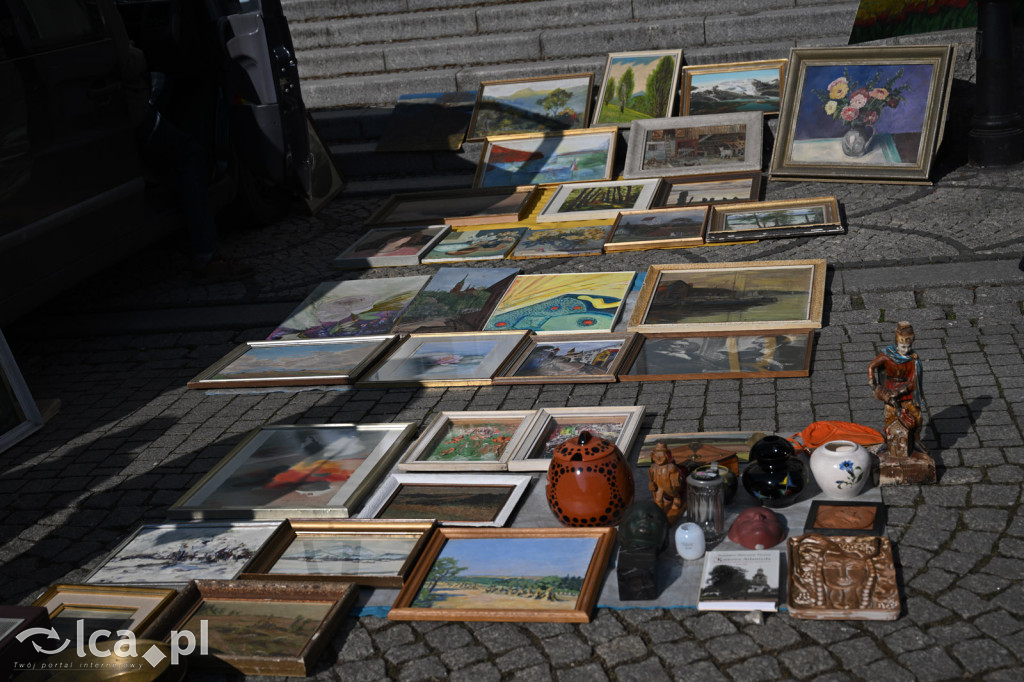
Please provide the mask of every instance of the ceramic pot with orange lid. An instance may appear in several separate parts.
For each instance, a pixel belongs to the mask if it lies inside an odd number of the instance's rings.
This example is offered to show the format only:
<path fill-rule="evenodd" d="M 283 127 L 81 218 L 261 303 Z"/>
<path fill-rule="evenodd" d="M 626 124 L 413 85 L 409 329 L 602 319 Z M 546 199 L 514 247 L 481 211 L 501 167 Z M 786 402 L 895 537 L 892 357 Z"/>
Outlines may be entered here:
<path fill-rule="evenodd" d="M 616 445 L 587 431 L 582 431 L 576 439 L 567 440 L 555 448 L 548 471 L 547 498 L 551 510 L 562 524 L 570 527 L 611 526 L 616 525 L 634 498 L 634 479 L 628 463 Z"/>

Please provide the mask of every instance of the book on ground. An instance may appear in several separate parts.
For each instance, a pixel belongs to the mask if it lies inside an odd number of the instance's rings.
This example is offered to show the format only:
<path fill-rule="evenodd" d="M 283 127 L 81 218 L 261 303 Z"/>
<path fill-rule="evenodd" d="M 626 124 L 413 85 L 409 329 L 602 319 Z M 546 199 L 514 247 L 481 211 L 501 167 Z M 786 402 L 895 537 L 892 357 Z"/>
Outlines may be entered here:
<path fill-rule="evenodd" d="M 759 551 L 749 550 L 727 551 L 709 551 L 705 556 L 697 610 L 776 611 L 780 593 L 780 552 L 768 550 Z"/>

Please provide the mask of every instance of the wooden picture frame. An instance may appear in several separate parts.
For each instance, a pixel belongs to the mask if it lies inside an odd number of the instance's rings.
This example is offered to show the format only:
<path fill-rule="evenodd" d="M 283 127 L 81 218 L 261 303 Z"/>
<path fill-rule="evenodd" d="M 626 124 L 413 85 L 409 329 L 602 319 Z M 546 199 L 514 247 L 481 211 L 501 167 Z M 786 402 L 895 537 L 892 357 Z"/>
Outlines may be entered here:
<path fill-rule="evenodd" d="M 489 267 L 473 268 L 439 267 L 432 278 L 411 301 L 393 328 L 394 332 L 403 334 L 424 333 L 447 333 L 479 331 L 504 293 L 521 270 L 513 267 Z"/>
<path fill-rule="evenodd" d="M 700 246 L 704 244 L 710 210 L 709 206 L 687 206 L 679 207 L 620 212 L 613 225 L 612 232 L 604 247 L 606 253 L 639 250 L 664 249 Z"/>
<path fill-rule="evenodd" d="M 687 467 L 718 462 L 728 462 L 733 473 L 739 475 L 739 461 L 749 461 L 749 450 L 758 441 L 772 433 L 759 431 L 719 431 L 715 432 L 703 432 L 652 434 L 645 437 L 638 450 L 637 459 L 637 467 L 651 466 L 653 449 L 660 443 L 664 443 L 669 449 L 674 461 L 680 466 Z"/>
<path fill-rule="evenodd" d="M 759 171 L 751 173 L 737 173 L 703 176 L 678 176 L 662 178 L 662 187 L 651 208 L 676 207 L 749 202 L 759 200 L 762 175 Z"/>
<path fill-rule="evenodd" d="M 601 528 L 522 528 L 498 529 L 442 528 L 434 535 L 398 596 L 387 617 L 397 620 L 489 621 L 496 622 L 588 622 L 604 580 L 616 533 L 613 527 Z M 458 601 L 470 603 L 466 605 L 450 600 L 450 608 L 435 598 L 427 584 L 428 578 L 437 578 L 436 585 L 446 578 L 439 568 L 453 563 L 456 568 L 468 563 L 460 574 L 462 587 L 455 589 L 469 594 Z M 534 588 L 528 595 L 509 596 L 497 604 L 481 602 L 478 606 L 471 606 L 475 595 L 482 595 L 483 590 L 473 585 L 517 580 Z M 533 585 L 551 574 L 573 579 L 554 585 Z M 494 578 L 494 572 L 487 567 L 488 562 L 505 562 L 501 578 Z M 515 569 L 507 563 L 511 556 L 517 557 Z M 549 594 L 550 598 L 534 598 L 534 593 Z M 469 556 L 482 557 L 481 562 L 471 562 Z M 481 576 L 472 575 L 475 569 Z"/>
<path fill-rule="evenodd" d="M 685 116 L 715 114 L 757 110 L 767 115 L 778 113 L 785 81 L 785 73 L 789 59 L 774 59 L 701 65 L 688 65 L 682 68 L 682 87 L 681 114 Z"/>
<path fill-rule="evenodd" d="M 438 414 L 415 442 L 410 446 L 397 465 L 399 471 L 504 471 L 507 467 L 507 462 L 529 443 L 524 439 L 535 414 L 535 410 L 489 411 L 448 411 Z"/>
<path fill-rule="evenodd" d="M 32 434 L 43 426 L 44 420 L 35 402 L 6 340 L 0 331 L 0 453 Z"/>
<path fill-rule="evenodd" d="M 99 639 L 118 638 L 116 632 L 126 630 L 138 635 L 146 629 L 177 596 L 177 591 L 171 588 L 133 587 L 118 585 L 91 585 L 57 584 L 51 586 L 33 602 L 33 606 L 46 608 L 50 619 L 49 626 L 55 630 L 62 639 L 67 639 L 73 643 L 77 641 L 76 627 L 78 620 L 84 621 L 83 631 L 87 639 L 99 630 L 106 630 L 108 635 Z"/>
<path fill-rule="evenodd" d="M 844 234 L 847 228 L 842 224 L 836 196 L 726 205 L 712 207 L 705 239 L 708 243 L 726 243 L 775 238 L 792 238 Z"/>
<path fill-rule="evenodd" d="M 594 73 L 576 73 L 565 75 L 533 77 L 493 81 L 482 81 L 479 86 L 472 119 L 466 134 L 466 141 L 479 141 L 491 136 L 533 132 L 550 132 L 588 127 Z"/>
<path fill-rule="evenodd" d="M 831 536 L 852 536 L 857 535 L 884 536 L 887 518 L 885 505 L 881 503 L 817 499 L 812 501 L 806 520 L 803 532 Z"/>
<path fill-rule="evenodd" d="M 790 330 L 821 328 L 827 262 L 822 259 L 684 264 L 658 264 L 650 266 L 627 328 L 631 331 L 650 333 L 685 332 Z M 755 294 L 741 295 L 749 290 Z"/>
<path fill-rule="evenodd" d="M 168 509 L 168 516 L 201 519 L 236 518 L 262 519 L 311 518 L 346 518 L 367 495 L 398 458 L 417 427 L 413 421 L 375 424 L 276 425 L 255 429 Z"/>
<path fill-rule="evenodd" d="M 585 226 L 555 227 L 538 227 L 530 228 L 513 250 L 508 257 L 514 259 L 549 258 L 600 255 L 611 230 L 611 225 L 587 225 Z"/>
<path fill-rule="evenodd" d="M 383 227 L 368 230 L 343 252 L 332 261 L 333 268 L 354 269 L 418 265 L 422 256 L 430 252 L 450 229 L 448 225 L 431 225 L 429 226 Z"/>
<path fill-rule="evenodd" d="M 539 190 L 533 185 L 476 189 L 460 189 L 393 194 L 367 221 L 367 226 L 380 227 L 437 224 L 456 226 L 517 222 L 525 217 L 533 200 L 539 195 Z"/>
<path fill-rule="evenodd" d="M 592 125 L 614 125 L 621 127 L 629 127 L 633 121 L 649 118 L 664 118 L 672 115 L 678 90 L 682 49 L 608 53 Z M 632 92 L 644 92 L 642 112 L 630 106 L 633 99 Z M 628 72 L 632 85 L 626 95 L 619 86 Z M 657 97 L 651 102 L 651 92 L 657 92 Z"/>
<path fill-rule="evenodd" d="M 624 357 L 638 335 L 630 333 L 582 334 L 574 333 L 530 336 L 530 342 L 507 368 L 503 374 L 494 379 L 494 384 L 613 383 Z"/>
<path fill-rule="evenodd" d="M 485 330 L 520 329 L 542 334 L 559 332 L 598 333 L 611 331 L 619 317 L 623 303 L 631 288 L 635 273 L 630 271 L 615 272 L 569 273 L 549 273 L 518 276 L 501 299 L 484 327 Z"/>
<path fill-rule="evenodd" d="M 442 264 L 467 261 L 486 261 L 506 259 L 529 228 L 525 227 L 506 228 L 471 230 L 452 230 L 428 253 L 421 260 L 421 264 Z"/>
<path fill-rule="evenodd" d="M 618 132 L 618 128 L 590 128 L 579 130 L 571 130 L 558 133 L 505 135 L 486 138 L 482 147 L 473 184 L 477 188 L 503 187 L 515 185 L 533 185 L 572 182 L 611 180 Z"/>
<path fill-rule="evenodd" d="M 623 175 L 626 179 L 661 177 L 673 177 L 756 171 L 761 171 L 762 155 L 763 115 L 759 112 L 736 113 L 647 120 L 634 122 L 630 133 Z"/>
<path fill-rule="evenodd" d="M 929 184 L 930 169 L 941 139 L 949 101 L 956 47 L 948 45 L 910 45 L 902 46 L 868 46 L 790 49 L 790 73 L 786 83 L 770 170 L 771 179 L 788 180 L 851 181 Z"/>
<path fill-rule="evenodd" d="M 600 406 L 576 408 L 542 408 L 538 410 L 525 439 L 529 446 L 521 449 L 508 464 L 508 471 L 547 471 L 550 465 L 552 450 L 566 440 L 576 437 L 581 430 L 590 430 L 592 434 L 600 436 L 615 443 L 624 455 L 630 452 L 642 423 L 645 407 L 640 406 Z M 588 425 L 603 427 L 602 431 L 581 428 Z M 613 428 L 608 428 L 613 423 Z"/>
<path fill-rule="evenodd" d="M 434 518 L 442 526 L 480 526 L 501 527 L 508 523 L 514 510 L 532 481 L 530 475 L 496 474 L 404 473 L 390 475 L 366 503 L 358 518 L 382 519 L 403 518 Z"/>
<path fill-rule="evenodd" d="M 238 580 L 312 581 L 347 582 L 370 587 L 400 587 L 411 570 L 415 559 L 422 550 L 436 526 L 432 520 L 380 520 L 358 519 L 336 520 L 305 520 L 285 520 L 245 569 Z"/>
<path fill-rule="evenodd" d="M 287 341 L 252 341 L 241 344 L 188 382 L 188 389 L 252 388 L 261 387 L 349 384 L 397 340 L 398 335 L 382 335 L 327 339 L 302 339 Z"/>
<path fill-rule="evenodd" d="M 621 211 L 641 210 L 649 208 L 660 186 L 660 180 L 655 179 L 629 180 L 562 184 L 556 190 L 547 203 L 536 217 L 537 223 L 591 220 L 614 220 Z"/>

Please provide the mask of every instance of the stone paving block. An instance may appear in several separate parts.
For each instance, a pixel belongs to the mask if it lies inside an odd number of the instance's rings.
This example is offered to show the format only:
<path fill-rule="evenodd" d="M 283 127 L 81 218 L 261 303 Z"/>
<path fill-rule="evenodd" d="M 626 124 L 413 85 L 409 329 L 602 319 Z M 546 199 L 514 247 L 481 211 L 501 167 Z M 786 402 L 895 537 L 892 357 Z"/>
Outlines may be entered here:
<path fill-rule="evenodd" d="M 510 650 L 528 645 L 530 641 L 521 631 L 512 624 L 506 623 L 499 623 L 478 630 L 474 633 L 477 639 L 490 651 L 494 654 L 501 654 Z"/>
<path fill-rule="evenodd" d="M 410 661 L 402 665 L 398 679 L 402 682 L 442 681 L 447 679 L 448 675 L 448 671 L 437 657 L 432 656 L 413 661 Z"/>
<path fill-rule="evenodd" d="M 539 650 L 531 644 L 508 652 L 497 658 L 494 662 L 498 669 L 504 674 L 515 671 L 519 671 L 526 668 L 546 663 L 543 656 Z"/>
<path fill-rule="evenodd" d="M 965 618 L 970 618 L 992 610 L 994 605 L 980 598 L 976 595 L 962 588 L 955 588 L 935 599 L 938 603 Z"/>
<path fill-rule="evenodd" d="M 423 643 L 419 642 L 400 646 L 393 646 L 384 650 L 383 654 L 386 661 L 392 665 L 396 665 L 417 659 L 422 659 L 428 656 L 428 649 Z"/>
<path fill-rule="evenodd" d="M 615 617 L 612 611 L 606 610 L 598 610 L 596 616 L 588 623 L 582 624 L 579 629 L 581 633 L 593 647 L 610 641 L 624 634 L 625 630 Z"/>
<path fill-rule="evenodd" d="M 500 671 L 490 662 L 483 662 L 473 666 L 454 671 L 449 678 L 452 682 L 498 682 L 502 676 Z"/>
<path fill-rule="evenodd" d="M 642 662 L 619 666 L 615 670 L 616 679 L 625 682 L 654 682 L 663 680 L 667 682 L 671 679 L 666 672 L 656 657 L 651 657 Z"/>
<path fill-rule="evenodd" d="M 379 659 L 372 659 L 374 660 L 351 662 L 336 666 L 333 670 L 340 678 L 346 682 L 378 682 L 383 679 L 387 679 L 387 674 L 385 665 L 383 660 Z"/>
<path fill-rule="evenodd" d="M 709 661 L 700 661 L 691 665 L 672 667 L 673 679 L 677 682 L 728 682 L 728 678 L 723 675 L 714 664 Z"/>
<path fill-rule="evenodd" d="M 967 488 L 959 488 L 939 486 L 923 486 L 921 491 L 925 500 L 926 504 L 947 507 L 952 507 L 961 508 L 966 506 L 968 490 Z"/>
<path fill-rule="evenodd" d="M 913 671 L 918 680 L 936 681 L 956 678 L 962 676 L 962 669 L 941 649 L 936 647 L 926 650 L 907 653 L 898 657 L 899 662 L 908 669 Z"/>
<path fill-rule="evenodd" d="M 644 633 L 649 641 L 653 643 L 669 642 L 679 640 L 685 638 L 687 634 L 682 627 L 676 621 L 670 620 L 654 620 L 639 625 L 639 629 Z"/>
<path fill-rule="evenodd" d="M 1005 507 L 1010 506 L 1016 503 L 1020 495 L 1020 485 L 999 485 L 978 484 L 971 486 L 971 504 L 975 506 L 994 506 Z"/>
<path fill-rule="evenodd" d="M 557 671 L 557 676 L 558 682 L 606 682 L 608 678 L 602 667 L 596 663 L 592 663 L 579 667 Z"/>
<path fill-rule="evenodd" d="M 648 651 L 641 637 L 634 635 L 626 635 L 596 646 L 595 651 L 598 657 L 602 659 L 606 665 L 613 668 L 621 664 L 639 659 Z"/>
<path fill-rule="evenodd" d="M 720 664 L 727 664 L 746 659 L 758 654 L 761 650 L 756 643 L 749 635 L 738 633 L 717 637 L 708 641 L 706 645 L 712 657 Z"/>
<path fill-rule="evenodd" d="M 882 658 L 886 655 L 870 637 L 859 637 L 845 642 L 840 647 L 834 647 L 831 653 L 839 659 L 844 668 L 851 669 L 863 666 Z"/>
<path fill-rule="evenodd" d="M 721 613 L 712 612 L 702 614 L 684 621 L 682 624 L 700 640 L 706 640 L 716 636 L 727 635 L 737 632 L 736 627 Z"/>
<path fill-rule="evenodd" d="M 594 653 L 593 649 L 575 634 L 565 634 L 550 638 L 541 638 L 540 641 L 551 664 L 557 668 L 572 666 L 590 659 Z"/>
<path fill-rule="evenodd" d="M 908 627 L 902 629 L 895 633 L 886 637 L 885 643 L 892 651 L 898 654 L 904 652 L 918 650 L 934 644 L 936 640 L 916 627 Z"/>
<path fill-rule="evenodd" d="M 454 671 L 484 660 L 489 658 L 489 652 L 483 647 L 474 645 L 448 651 L 441 655 L 441 659 L 447 668 Z"/>
<path fill-rule="evenodd" d="M 1003 647 L 992 640 L 980 639 L 974 639 L 951 646 L 951 652 L 954 658 L 959 661 L 968 675 L 977 675 L 982 672 L 1007 666 L 1015 663 L 1014 657 Z"/>
<path fill-rule="evenodd" d="M 458 625 L 453 624 L 435 629 L 426 634 L 425 638 L 428 645 L 435 650 L 443 653 L 464 647 L 472 643 L 473 639 L 472 635 L 465 629 Z"/>
<path fill-rule="evenodd" d="M 664 663 L 671 668 L 687 665 L 692 662 L 708 657 L 708 653 L 696 641 L 681 639 L 676 642 L 665 642 L 655 644 L 649 648 L 655 655 L 659 656 Z"/>
<path fill-rule="evenodd" d="M 779 661 L 798 678 L 803 678 L 823 673 L 834 667 L 835 663 L 827 650 L 819 646 L 812 646 L 785 652 L 778 655 Z"/>

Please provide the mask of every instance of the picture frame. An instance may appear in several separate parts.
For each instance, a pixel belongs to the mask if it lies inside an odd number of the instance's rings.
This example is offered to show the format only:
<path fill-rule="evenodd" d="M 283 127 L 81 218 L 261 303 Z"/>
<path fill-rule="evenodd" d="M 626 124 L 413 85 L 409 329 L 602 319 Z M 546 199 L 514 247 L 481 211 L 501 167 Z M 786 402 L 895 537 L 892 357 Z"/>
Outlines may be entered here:
<path fill-rule="evenodd" d="M 304 198 L 307 208 L 311 215 L 315 215 L 343 190 L 346 184 L 336 166 L 332 153 L 320 134 L 311 115 L 307 109 L 306 115 L 307 131 L 309 142 L 309 149 L 312 159 L 310 194 Z"/>
<path fill-rule="evenodd" d="M 824 259 L 807 259 L 757 262 L 737 262 L 651 265 L 627 326 L 628 330 L 649 333 L 682 332 L 794 330 L 820 328 L 823 309 L 826 263 Z"/>
<path fill-rule="evenodd" d="M 496 622 L 588 622 L 597 600 L 611 554 L 616 532 L 614 528 L 516 528 L 494 529 L 454 528 L 442 527 L 434 534 L 387 616 L 395 620 L 489 621 Z M 438 600 L 426 582 L 432 571 L 436 586 L 446 580 L 441 567 L 453 564 L 457 568 L 465 566 L 463 584 L 486 584 L 518 580 L 532 589 L 530 595 L 513 596 L 497 601 L 480 599 L 486 588 L 459 588 L 450 600 Z M 572 584 L 544 585 L 543 590 L 551 595 L 551 599 L 536 599 L 531 595 L 541 589 L 542 576 L 567 576 Z M 496 561 L 505 562 L 501 578 L 494 578 L 494 570 L 488 565 Z M 507 563 L 510 556 L 518 557 L 514 568 Z"/>
<path fill-rule="evenodd" d="M 743 112 L 737 113 L 681 117 L 636 121 L 631 129 L 622 176 L 628 179 L 660 177 L 673 177 L 756 171 L 762 170 L 762 152 L 763 118 L 762 112 Z"/>
<path fill-rule="evenodd" d="M 179 587 L 194 579 L 233 579 L 241 573 L 246 565 L 277 528 L 281 521 L 235 521 L 231 522 L 178 522 L 142 525 L 122 541 L 86 579 L 85 584 L 108 584 Z"/>
<path fill-rule="evenodd" d="M 483 188 L 574 182 L 611 180 L 619 128 L 612 127 L 571 130 L 555 133 L 520 134 L 489 137 L 484 141 L 472 187 Z"/>
<path fill-rule="evenodd" d="M 450 229 L 447 225 L 392 227 L 373 228 L 367 231 L 333 261 L 333 267 L 343 269 L 353 269 L 418 265 L 421 257 L 430 251 Z"/>
<path fill-rule="evenodd" d="M 0 453 L 42 428 L 44 420 L 2 332 L 0 332 Z"/>
<path fill-rule="evenodd" d="M 623 358 L 638 336 L 632 333 L 612 333 L 592 334 L 564 333 L 530 337 L 529 343 L 501 375 L 494 379 L 495 384 L 608 383 L 615 381 Z"/>
<path fill-rule="evenodd" d="M 682 49 L 609 53 L 606 61 L 592 126 L 609 125 L 628 127 L 636 120 L 671 117 L 678 89 Z M 632 106 L 632 92 L 644 91 L 643 101 L 639 108 Z M 627 95 L 621 87 L 625 75 L 632 84 Z M 656 93 L 656 97 L 651 98 L 650 93 Z"/>
<path fill-rule="evenodd" d="M 822 48 L 791 48 L 790 73 L 786 83 L 770 169 L 770 178 L 781 180 L 857 181 L 928 184 L 931 166 L 942 136 L 950 94 L 956 50 L 952 45 L 910 45 L 902 46 L 853 46 Z"/>
<path fill-rule="evenodd" d="M 778 113 L 785 81 L 786 69 L 789 59 L 764 60 L 684 66 L 682 70 L 682 102 L 680 110 L 682 115 L 705 115 L 757 110 L 767 115 Z"/>
<path fill-rule="evenodd" d="M 393 194 L 370 218 L 366 224 L 373 227 L 389 227 L 431 224 L 445 224 L 453 226 L 480 225 L 521 221 L 525 217 L 533 200 L 539 195 L 539 190 L 533 185 L 429 191 Z"/>
<path fill-rule="evenodd" d="M 35 628 L 49 629 L 49 618 L 47 610 L 43 607 L 29 606 L 0 605 L 0 666 L 5 670 L 10 670 L 14 662 L 30 662 L 40 656 L 39 652 L 35 651 L 31 645 L 31 641 L 19 641 L 18 637 L 25 631 Z"/>
<path fill-rule="evenodd" d="M 816 499 L 812 501 L 806 520 L 803 532 L 831 536 L 851 536 L 855 535 L 884 536 L 887 518 L 886 507 L 883 503 Z"/>
<path fill-rule="evenodd" d="M 408 93 L 399 95 L 377 143 L 375 153 L 407 152 L 458 151 L 462 149 L 464 139 L 472 114 L 476 98 L 476 91 L 457 92 Z"/>
<path fill-rule="evenodd" d="M 46 608 L 50 619 L 49 626 L 57 632 L 58 636 L 73 643 L 77 642 L 77 621 L 83 620 L 83 632 L 87 638 L 98 630 L 105 630 L 116 639 L 116 633 L 120 630 L 127 630 L 137 635 L 144 631 L 177 596 L 177 591 L 171 588 L 133 587 L 118 585 L 89 585 L 57 584 L 49 587 L 32 605 Z"/>
<path fill-rule="evenodd" d="M 238 580 L 310 581 L 349 582 L 363 586 L 400 588 L 412 568 L 413 563 L 427 542 L 436 525 L 433 520 L 371 520 L 367 519 L 325 520 L 285 520 L 249 564 Z"/>
<path fill-rule="evenodd" d="M 703 245 L 710 211 L 708 206 L 686 206 L 680 207 L 620 212 L 613 225 L 611 234 L 603 248 L 607 253 L 627 251 L 692 247 Z"/>
<path fill-rule="evenodd" d="M 374 519 L 433 518 L 442 526 L 477 526 L 504 527 L 532 481 L 532 476 L 521 474 L 410 473 L 401 472 L 390 475 L 366 503 L 358 517 Z"/>
<path fill-rule="evenodd" d="M 529 447 L 521 449 L 508 464 L 509 471 L 547 471 L 550 465 L 553 450 L 564 441 L 577 437 L 580 431 L 585 430 L 615 443 L 622 453 L 630 453 L 642 423 L 645 407 L 641 406 L 611 406 L 544 408 L 538 410 L 526 437 Z"/>
<path fill-rule="evenodd" d="M 761 332 L 724 331 L 677 334 L 647 334 L 631 348 L 618 375 L 618 380 L 622 382 L 700 379 L 736 379 L 765 377 L 784 378 L 809 376 L 814 343 L 814 331 L 806 330 L 773 330 Z"/>
<path fill-rule="evenodd" d="M 501 260 L 506 258 L 529 228 L 525 227 L 472 230 L 452 230 L 428 253 L 421 260 L 422 265 L 439 264 L 468 261 L 482 261 Z"/>
<path fill-rule="evenodd" d="M 678 176 L 662 178 L 662 188 L 652 204 L 652 208 L 752 202 L 759 200 L 762 175 L 759 171 L 751 173 L 736 173 L 701 176 Z"/>
<path fill-rule="evenodd" d="M 197 650 L 188 655 L 189 666 L 252 675 L 308 676 L 357 598 L 358 588 L 352 583 L 328 581 L 304 582 L 257 580 L 197 580 L 187 586 L 171 606 L 144 634 L 145 638 L 167 641 L 173 632 L 200 632 L 202 627 L 208 635 L 208 653 L 204 655 Z"/>
<path fill-rule="evenodd" d="M 413 421 L 374 424 L 297 424 L 267 426 L 253 430 L 168 509 L 168 516 L 200 519 L 237 518 L 258 519 L 314 518 L 347 518 L 397 460 L 418 426 Z"/>
<path fill-rule="evenodd" d="M 535 227 L 528 230 L 509 256 L 510 259 L 549 258 L 594 255 L 600 255 L 611 230 L 611 225 L 588 225 L 586 226 L 556 227 Z"/>
<path fill-rule="evenodd" d="M 498 303 L 484 327 L 484 331 L 510 329 L 532 331 L 538 334 L 569 331 L 589 333 L 610 332 L 620 314 L 622 304 L 629 292 L 635 272 L 615 272 L 530 274 L 518 276 Z"/>
<path fill-rule="evenodd" d="M 480 141 L 490 136 L 532 132 L 550 132 L 587 127 L 590 116 L 591 93 L 593 86 L 594 73 L 576 73 L 556 76 L 544 76 L 481 82 L 477 92 L 476 104 L 466 137 L 466 141 Z"/>
<path fill-rule="evenodd" d="M 251 388 L 262 387 L 349 384 L 397 340 L 398 335 L 388 335 L 325 339 L 302 339 L 287 341 L 250 341 L 239 345 L 187 383 L 189 389 Z"/>
<path fill-rule="evenodd" d="M 712 206 L 705 239 L 709 243 L 724 243 L 777 238 L 793 238 L 841 234 L 846 233 L 846 228 L 842 223 L 837 199 L 833 196 L 737 204 L 722 206 Z"/>
<path fill-rule="evenodd" d="M 502 471 L 506 469 L 508 461 L 529 443 L 524 439 L 535 414 L 535 410 L 490 411 L 446 411 L 438 414 L 415 442 L 410 446 L 397 465 L 398 471 Z"/>
<path fill-rule="evenodd" d="M 663 443 L 668 447 L 675 463 L 681 466 L 688 467 L 698 464 L 707 464 L 723 461 L 732 462 L 731 470 L 738 475 L 740 461 L 749 461 L 749 450 L 755 443 L 771 433 L 760 431 L 714 431 L 706 432 L 651 434 L 645 437 L 638 450 L 637 467 L 651 466 L 652 460 L 652 452 L 658 444 Z"/>
<path fill-rule="evenodd" d="M 656 179 L 629 180 L 563 184 L 557 188 L 551 198 L 536 217 L 538 223 L 569 221 L 596 220 L 614 220 L 621 211 L 641 210 L 649 208 L 660 185 L 660 180 Z"/>
<path fill-rule="evenodd" d="M 490 385 L 493 379 L 526 342 L 527 331 L 486 331 L 484 332 L 441 334 L 412 334 L 380 360 L 358 381 L 357 385 L 390 387 L 405 386 L 477 386 Z"/>
<path fill-rule="evenodd" d="M 412 300 L 393 328 L 396 333 L 447 333 L 480 331 L 500 299 L 517 275 L 521 272 L 519 268 L 505 267 L 470 268 L 440 267 L 429 281 Z"/>

